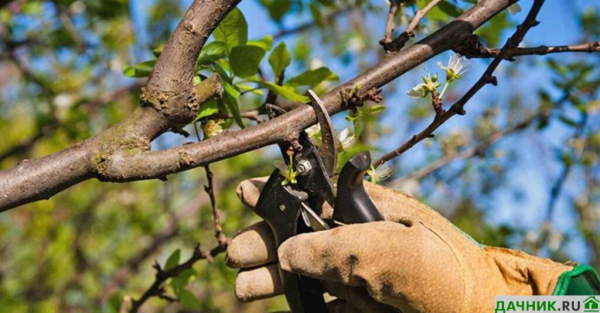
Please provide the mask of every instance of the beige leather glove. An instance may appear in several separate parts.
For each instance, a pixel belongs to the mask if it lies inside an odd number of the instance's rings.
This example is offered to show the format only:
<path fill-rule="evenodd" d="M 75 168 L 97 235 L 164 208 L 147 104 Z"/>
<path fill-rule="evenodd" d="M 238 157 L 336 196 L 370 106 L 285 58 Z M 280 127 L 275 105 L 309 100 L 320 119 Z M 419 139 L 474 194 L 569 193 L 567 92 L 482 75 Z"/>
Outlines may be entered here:
<path fill-rule="evenodd" d="M 277 250 L 269 227 L 264 221 L 241 231 L 232 241 L 228 249 L 227 263 L 232 267 L 241 268 L 236 281 L 235 294 L 242 301 L 249 301 L 283 294 L 279 277 L 278 265 L 284 270 L 322 280 L 326 291 L 339 299 L 331 304 L 331 312 L 494 312 L 494 295 L 548 295 L 552 293 L 560 275 L 573 267 L 508 249 L 480 246 L 439 214 L 418 201 L 402 193 L 373 184 L 365 183 L 366 191 L 387 221 L 343 226 L 331 230 L 299 235 L 288 240 Z M 241 201 L 253 209 L 266 179 L 253 179 L 240 183 L 237 191 Z"/>

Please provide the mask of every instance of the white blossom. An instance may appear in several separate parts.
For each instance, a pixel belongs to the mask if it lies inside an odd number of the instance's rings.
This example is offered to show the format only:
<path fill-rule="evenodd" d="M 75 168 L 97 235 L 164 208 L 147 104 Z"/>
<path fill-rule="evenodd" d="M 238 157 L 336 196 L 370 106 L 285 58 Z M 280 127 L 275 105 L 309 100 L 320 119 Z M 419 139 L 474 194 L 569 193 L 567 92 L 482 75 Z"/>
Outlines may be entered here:
<path fill-rule="evenodd" d="M 408 90 L 407 93 L 408 96 L 416 98 L 422 98 L 426 97 L 427 93 L 426 86 L 424 83 L 419 83 L 421 84 L 418 84 L 414 87 Z"/>
<path fill-rule="evenodd" d="M 512 14 L 516 14 L 518 13 L 522 10 L 519 4 L 517 3 L 512 4 L 514 5 L 509 6 L 508 11 Z"/>
<path fill-rule="evenodd" d="M 426 97 L 429 93 L 433 93 L 442 84 L 438 80 L 438 74 L 432 74 L 434 75 L 428 74 L 422 77 L 423 83 L 419 83 L 414 87 L 407 91 L 407 95 L 411 97 L 422 98 Z"/>
<path fill-rule="evenodd" d="M 462 78 L 462 75 L 468 70 L 469 62 L 463 57 L 457 53 L 450 57 L 447 67 L 440 61 L 438 61 L 438 67 L 439 67 L 446 72 L 446 81 L 449 82 Z"/>
<path fill-rule="evenodd" d="M 367 175 L 368 173 L 370 179 L 369 180 L 374 183 L 379 183 L 387 179 L 391 176 L 392 172 L 390 167 L 386 165 L 382 165 L 377 168 L 376 169 L 372 167 L 368 170 L 367 171 Z"/>
<path fill-rule="evenodd" d="M 357 140 L 354 133 L 348 128 L 346 128 L 337 134 L 339 144 L 343 150 L 347 149 L 351 147 L 355 144 Z"/>

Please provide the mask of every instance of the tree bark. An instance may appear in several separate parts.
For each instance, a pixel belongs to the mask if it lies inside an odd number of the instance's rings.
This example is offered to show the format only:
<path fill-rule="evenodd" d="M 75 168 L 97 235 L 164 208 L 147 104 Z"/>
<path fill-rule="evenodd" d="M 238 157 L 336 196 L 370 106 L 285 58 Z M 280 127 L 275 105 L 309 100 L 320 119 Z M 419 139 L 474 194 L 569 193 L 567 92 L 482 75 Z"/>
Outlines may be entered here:
<path fill-rule="evenodd" d="M 6 210 L 30 202 L 47 198 L 68 187 L 93 177 L 106 181 L 119 182 L 156 178 L 204 165 L 279 142 L 294 140 L 299 132 L 316 122 L 316 118 L 310 106 L 302 106 L 282 116 L 251 128 L 223 133 L 200 143 L 186 145 L 162 151 L 149 151 L 150 143 L 155 137 L 177 124 L 190 122 L 196 115 L 200 105 L 213 96 L 218 96 L 222 88 L 218 77 L 203 81 L 196 89 L 192 85 L 194 64 L 201 48 L 210 34 L 227 13 L 238 4 L 241 0 L 196 0 L 190 7 L 165 47 L 146 86 L 142 89 L 141 106 L 127 120 L 94 137 L 65 150 L 40 159 L 22 162 L 13 168 L 0 172 L 0 210 Z M 388 54 L 380 63 L 348 82 L 328 92 L 322 98 L 329 113 L 333 114 L 349 108 L 348 97 L 358 85 L 361 94 L 384 85 L 438 54 L 458 46 L 471 35 L 474 30 L 517 0 L 482 0 L 455 20 L 421 41 L 400 51 Z"/>

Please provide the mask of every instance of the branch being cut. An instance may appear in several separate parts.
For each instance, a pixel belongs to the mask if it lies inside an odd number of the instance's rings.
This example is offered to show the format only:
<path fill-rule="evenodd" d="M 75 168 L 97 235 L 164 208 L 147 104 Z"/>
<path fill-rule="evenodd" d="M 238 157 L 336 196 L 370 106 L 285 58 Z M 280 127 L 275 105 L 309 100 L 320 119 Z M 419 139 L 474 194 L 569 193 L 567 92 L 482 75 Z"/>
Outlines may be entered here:
<path fill-rule="evenodd" d="M 218 93 L 220 82 L 216 79 L 202 81 L 196 93 L 190 90 L 193 65 L 201 46 L 196 43 L 187 45 L 190 40 L 204 41 L 213 28 L 197 27 L 196 24 L 207 23 L 214 27 L 223 16 L 240 1 L 233 0 L 211 1 L 196 0 L 192 5 L 162 52 L 147 86 L 143 89 L 141 98 L 143 106 L 125 121 L 109 130 L 66 150 L 44 158 L 22 163 L 18 166 L 0 173 L 0 211 L 37 200 L 44 199 L 81 181 L 95 177 L 103 181 L 121 182 L 164 177 L 170 174 L 201 166 L 269 145 L 294 140 L 298 133 L 317 121 L 311 106 L 303 106 L 279 117 L 251 128 L 226 132 L 199 143 L 190 144 L 162 151 L 147 151 L 151 140 L 177 123 L 188 121 L 197 111 L 199 104 Z M 438 54 L 457 47 L 472 34 L 474 30 L 517 0 L 485 0 L 479 2 L 455 20 L 421 41 L 399 52 L 390 53 L 378 64 L 345 84 L 334 89 L 321 97 L 330 115 L 348 109 L 343 95 L 359 86 L 363 93 L 384 85 Z M 177 64 L 170 67 L 168 59 Z"/>
<path fill-rule="evenodd" d="M 373 164 L 374 168 L 400 155 L 424 139 L 432 136 L 433 132 L 448 120 L 455 115 L 463 115 L 467 113 L 463 110 L 465 105 L 480 89 L 489 84 L 497 85 L 497 81 L 493 74 L 499 65 L 507 56 L 507 50 L 516 48 L 523 39 L 526 33 L 533 27 L 540 23 L 535 20 L 545 0 L 535 0 L 530 11 L 522 24 L 520 24 L 514 34 L 509 38 L 499 54 L 491 63 L 478 81 L 469 89 L 465 95 L 452 105 L 450 109 L 440 114 L 436 114 L 432 122 L 422 131 L 414 136 L 396 149 L 384 155 Z"/>

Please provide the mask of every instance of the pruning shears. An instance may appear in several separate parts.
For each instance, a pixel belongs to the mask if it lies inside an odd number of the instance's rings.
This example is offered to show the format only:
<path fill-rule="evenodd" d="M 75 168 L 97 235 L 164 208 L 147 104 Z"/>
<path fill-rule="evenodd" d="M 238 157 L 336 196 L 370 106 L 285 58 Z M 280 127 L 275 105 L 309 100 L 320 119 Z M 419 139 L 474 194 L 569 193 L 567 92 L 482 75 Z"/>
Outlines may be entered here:
<path fill-rule="evenodd" d="M 291 237 L 302 233 L 325 230 L 341 225 L 384 220 L 364 189 L 363 182 L 364 175 L 371 164 L 370 154 L 366 152 L 360 153 L 353 157 L 342 167 L 335 187 L 331 179 L 335 175 L 337 155 L 335 135 L 329 115 L 321 100 L 313 91 L 309 90 L 308 95 L 321 129 L 321 144 L 318 148 L 311 140 L 306 131 L 301 132 L 296 144 L 279 144 L 287 166 L 295 171 L 298 175 L 295 183 L 289 183 L 278 169 L 272 173 L 262 191 L 255 210 L 268 224 L 272 228 L 277 247 Z M 286 297 L 292 313 L 324 313 L 328 312 L 326 307 L 320 282 L 312 278 L 293 274 L 280 270 L 281 277 Z M 333 220 L 324 220 L 320 217 L 325 201 L 334 208 Z M 267 106 L 272 118 L 282 113 L 281 109 L 271 106 Z"/>

